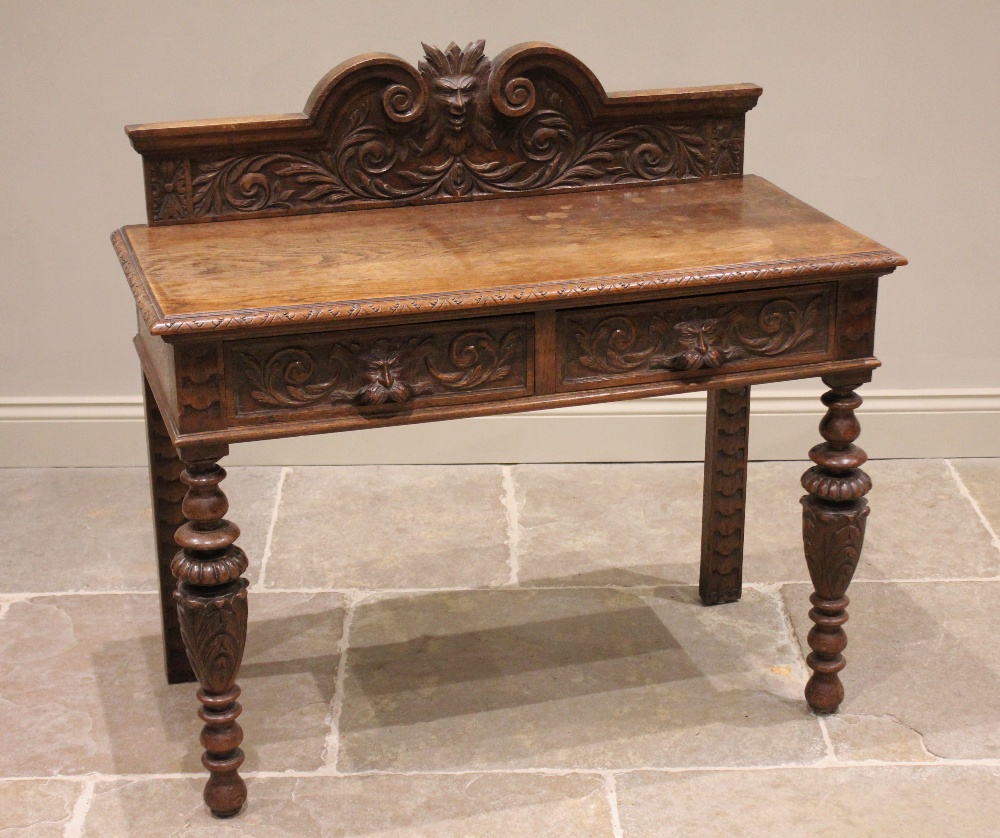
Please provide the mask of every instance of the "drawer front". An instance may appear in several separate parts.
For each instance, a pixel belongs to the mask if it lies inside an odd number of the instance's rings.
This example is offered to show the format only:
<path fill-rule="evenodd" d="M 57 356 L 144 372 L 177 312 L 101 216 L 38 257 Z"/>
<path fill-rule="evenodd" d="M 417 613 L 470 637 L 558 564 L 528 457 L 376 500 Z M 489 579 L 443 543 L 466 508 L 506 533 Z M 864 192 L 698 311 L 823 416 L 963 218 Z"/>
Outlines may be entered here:
<path fill-rule="evenodd" d="M 380 414 L 421 407 L 521 397 L 533 394 L 533 320 L 531 315 L 410 325 L 406 327 L 347 330 L 228 342 L 226 349 L 226 366 L 231 384 L 231 413 L 236 419 L 275 421 L 294 414 L 295 419 L 364 413 Z"/>
<path fill-rule="evenodd" d="M 699 379 L 718 371 L 754 369 L 817 361 L 832 359 L 836 283 L 828 283 L 800 288 L 703 297 L 696 300 L 678 299 L 559 312 L 556 319 L 557 370 L 556 381 L 557 393 L 687 378 Z"/>

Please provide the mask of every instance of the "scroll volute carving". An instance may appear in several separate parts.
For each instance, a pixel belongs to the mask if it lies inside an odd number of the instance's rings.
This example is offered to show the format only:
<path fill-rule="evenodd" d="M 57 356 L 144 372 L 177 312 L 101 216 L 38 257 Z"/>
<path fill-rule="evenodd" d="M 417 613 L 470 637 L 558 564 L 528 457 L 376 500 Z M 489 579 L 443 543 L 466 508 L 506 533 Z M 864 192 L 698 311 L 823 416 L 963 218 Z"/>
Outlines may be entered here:
<path fill-rule="evenodd" d="M 491 62 L 481 40 L 462 48 L 453 43 L 444 50 L 426 45 L 416 69 L 395 55 L 369 54 L 340 65 L 316 86 L 303 115 L 193 124 L 128 127 L 134 147 L 146 158 L 147 199 L 150 224 L 172 224 L 220 218 L 252 217 L 490 197 L 504 194 L 675 181 L 739 175 L 742 171 L 743 116 L 755 103 L 761 89 L 747 85 L 609 96 L 582 62 L 555 47 L 535 43 L 509 48 Z"/>

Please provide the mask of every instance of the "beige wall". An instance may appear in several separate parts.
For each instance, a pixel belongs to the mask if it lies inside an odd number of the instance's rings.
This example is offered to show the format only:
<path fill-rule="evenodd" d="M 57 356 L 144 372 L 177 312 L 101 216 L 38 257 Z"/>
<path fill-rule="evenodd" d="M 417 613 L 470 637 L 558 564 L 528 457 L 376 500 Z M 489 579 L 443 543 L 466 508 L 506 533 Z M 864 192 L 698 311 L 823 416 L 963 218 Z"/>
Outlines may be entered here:
<path fill-rule="evenodd" d="M 135 321 L 128 291 L 107 238 L 113 227 L 144 219 L 140 163 L 121 130 L 125 123 L 299 110 L 314 82 L 339 60 L 358 52 L 382 49 L 415 61 L 421 39 L 437 44 L 486 37 L 489 55 L 522 40 L 547 40 L 581 57 L 610 89 L 753 81 L 765 88 L 759 106 L 748 115 L 746 167 L 909 257 L 911 265 L 883 282 L 877 352 L 885 365 L 868 388 L 896 452 L 1000 455 L 1000 341 L 995 325 L 1000 297 L 993 253 L 1000 226 L 1000 164 L 995 151 L 1000 133 L 1000 2 L 859 2 L 503 2 L 194 2 L 39 2 L 0 0 L 0 178 L 2 325 L 0 329 L 0 459 L 8 463 L 70 462 L 75 444 L 87 445 L 81 461 L 132 461 L 139 457 L 137 364 L 130 343 Z M 362 434 L 328 440 L 303 459 L 349 456 L 405 460 L 422 441 L 473 457 L 485 428 L 495 441 L 484 458 L 532 458 L 530 421 L 513 417 L 489 425 L 464 420 L 447 433 L 418 429 L 378 444 Z M 656 456 L 687 456 L 688 443 L 656 448 Z M 256 447 L 244 457 L 281 457 L 280 448 Z M 634 457 L 634 450 L 610 447 L 601 457 Z M 768 442 L 769 456 L 788 456 L 777 439 Z M 945 442 L 929 443 L 928 434 L 944 434 Z"/>

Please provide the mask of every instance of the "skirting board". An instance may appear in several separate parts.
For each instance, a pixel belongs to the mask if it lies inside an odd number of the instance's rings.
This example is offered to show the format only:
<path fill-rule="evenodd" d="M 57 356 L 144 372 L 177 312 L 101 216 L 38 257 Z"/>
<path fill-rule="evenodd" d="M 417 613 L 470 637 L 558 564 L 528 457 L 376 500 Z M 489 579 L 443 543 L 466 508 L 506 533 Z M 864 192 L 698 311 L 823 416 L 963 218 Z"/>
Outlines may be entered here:
<path fill-rule="evenodd" d="M 703 459 L 705 394 L 678 395 L 496 417 L 478 418 L 234 445 L 226 462 L 235 465 L 275 465 L 693 461 Z M 141 400 L 128 397 L 38 398 L 0 397 L 0 466 L 16 467 L 145 465 L 146 459 Z M 861 391 L 866 401 L 858 413 L 863 430 L 860 442 L 872 458 L 1000 457 L 1000 389 Z M 819 391 L 753 390 L 749 455 L 756 460 L 806 460 L 808 449 L 821 440 L 816 427 L 823 410 L 818 398 Z"/>

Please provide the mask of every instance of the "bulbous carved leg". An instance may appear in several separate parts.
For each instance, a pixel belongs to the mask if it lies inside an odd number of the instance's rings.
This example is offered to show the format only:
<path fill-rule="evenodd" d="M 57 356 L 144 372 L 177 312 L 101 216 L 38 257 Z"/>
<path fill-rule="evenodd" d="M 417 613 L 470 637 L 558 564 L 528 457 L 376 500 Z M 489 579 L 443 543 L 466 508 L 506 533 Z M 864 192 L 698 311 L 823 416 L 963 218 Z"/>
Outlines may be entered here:
<path fill-rule="evenodd" d="M 712 605 L 737 601 L 741 598 L 747 468 L 750 387 L 734 387 L 709 391 L 708 402 L 704 475 L 701 558 L 699 592 L 703 604 Z"/>
<path fill-rule="evenodd" d="M 852 443 L 860 434 L 860 425 L 853 412 L 863 401 L 852 389 L 861 382 L 824 377 L 824 382 L 832 389 L 821 398 L 828 410 L 819 427 L 825 441 L 810 450 L 810 458 L 817 464 L 802 475 L 802 485 L 809 493 L 802 498 L 805 555 L 815 592 L 811 596 L 812 608 L 809 615 L 815 625 L 807 636 L 811 651 L 806 662 L 813 671 L 805 691 L 806 700 L 817 714 L 835 713 L 844 698 L 844 690 L 838 674 L 846 665 L 842 653 L 848 643 L 843 627 L 848 618 L 846 609 L 849 602 L 846 592 L 859 561 L 869 509 L 864 496 L 871 488 L 870 477 L 859 468 L 867 459 L 865 452 Z"/>
<path fill-rule="evenodd" d="M 196 460 L 181 452 L 187 466 L 180 478 L 189 487 L 182 506 L 187 521 L 176 532 L 176 542 L 182 547 L 173 560 L 171 569 L 178 582 L 175 595 L 182 636 L 193 668 L 201 687 L 196 695 L 203 706 L 198 714 L 205 723 L 200 738 L 205 750 L 201 762 L 211 774 L 204 790 L 204 800 L 215 816 L 228 817 L 238 813 L 248 794 L 238 770 L 245 757 L 239 746 L 244 735 L 237 721 L 242 709 L 237 700 L 241 691 L 235 682 L 244 652 L 247 624 L 247 581 L 240 576 L 248 566 L 243 550 L 233 544 L 239 535 L 238 526 L 224 519 L 229 503 L 218 485 L 227 473 L 216 463 L 220 456 Z"/>

